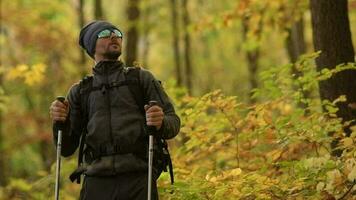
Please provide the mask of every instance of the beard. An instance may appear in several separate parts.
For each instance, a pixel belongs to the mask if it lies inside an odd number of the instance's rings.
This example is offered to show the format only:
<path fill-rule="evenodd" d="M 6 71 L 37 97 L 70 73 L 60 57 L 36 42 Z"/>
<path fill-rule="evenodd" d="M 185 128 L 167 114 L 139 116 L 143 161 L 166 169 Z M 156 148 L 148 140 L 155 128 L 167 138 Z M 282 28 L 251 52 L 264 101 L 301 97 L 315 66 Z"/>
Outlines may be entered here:
<path fill-rule="evenodd" d="M 103 56 L 105 58 L 111 60 L 117 60 L 121 54 L 121 52 L 119 51 L 108 51 L 104 53 Z"/>

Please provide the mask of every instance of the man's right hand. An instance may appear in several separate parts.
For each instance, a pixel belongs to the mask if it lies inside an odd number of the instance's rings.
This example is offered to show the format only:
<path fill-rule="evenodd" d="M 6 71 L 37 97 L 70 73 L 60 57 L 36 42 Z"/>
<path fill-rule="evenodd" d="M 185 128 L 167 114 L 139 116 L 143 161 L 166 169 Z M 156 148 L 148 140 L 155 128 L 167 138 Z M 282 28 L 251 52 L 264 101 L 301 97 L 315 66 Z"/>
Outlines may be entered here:
<path fill-rule="evenodd" d="M 50 107 L 50 116 L 53 122 L 58 122 L 58 121 L 62 122 L 66 121 L 67 115 L 68 117 L 69 109 L 69 104 L 67 100 L 66 100 L 63 102 L 56 100 L 54 101 L 53 101 Z"/>

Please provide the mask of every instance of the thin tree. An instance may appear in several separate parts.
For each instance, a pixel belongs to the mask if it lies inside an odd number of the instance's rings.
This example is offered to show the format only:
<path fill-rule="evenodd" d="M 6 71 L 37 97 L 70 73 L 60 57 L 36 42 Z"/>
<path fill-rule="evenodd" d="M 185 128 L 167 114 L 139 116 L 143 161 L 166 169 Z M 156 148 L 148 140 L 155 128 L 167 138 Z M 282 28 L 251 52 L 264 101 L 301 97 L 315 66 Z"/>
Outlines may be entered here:
<path fill-rule="evenodd" d="M 182 86 L 182 73 L 181 64 L 180 59 L 181 61 L 180 54 L 179 37 L 179 33 L 178 14 L 177 9 L 178 11 L 176 0 L 171 0 L 170 3 L 171 3 L 172 23 L 172 34 L 173 38 L 172 38 L 174 54 L 176 78 L 178 87 L 179 86 Z"/>
<path fill-rule="evenodd" d="M 352 43 L 348 14 L 348 4 L 347 0 L 340 0 L 336 1 L 332 0 L 311 0 L 310 5 L 312 21 L 313 39 L 314 47 L 316 51 L 321 51 L 320 55 L 316 60 L 317 70 L 320 71 L 324 69 L 334 69 L 336 65 L 354 62 L 354 49 Z M 356 95 L 355 91 L 356 85 L 356 70 L 345 70 L 334 75 L 329 79 L 319 82 L 319 88 L 320 98 L 323 100 L 333 101 L 341 95 L 346 95 L 348 101 L 337 104 L 338 110 L 336 114 L 339 117 L 344 121 L 355 120 L 355 113 L 349 104 L 356 102 Z M 346 135 L 350 135 L 351 132 L 348 126 L 344 129 Z M 337 156 L 340 152 L 334 152 Z M 355 123 L 350 124 L 354 125 Z"/>
<path fill-rule="evenodd" d="M 258 61 L 260 56 L 260 52 L 259 47 L 255 48 L 246 52 L 246 57 L 248 65 L 249 77 L 250 88 L 253 89 L 258 88 L 257 73 L 259 66 Z M 247 41 L 247 36 L 249 29 L 248 23 L 249 19 L 248 17 L 243 17 L 242 21 L 243 35 L 243 39 Z M 256 39 L 259 40 L 260 38 L 262 26 L 262 22 L 260 22 L 258 28 Z M 255 103 L 256 99 L 250 97 L 249 100 L 250 103 Z"/>
<path fill-rule="evenodd" d="M 84 25 L 85 22 L 83 9 L 84 5 L 84 0 L 78 0 L 77 6 L 76 7 L 78 18 L 78 24 L 80 30 Z M 79 48 L 80 53 L 79 66 L 80 66 L 82 70 L 81 71 L 82 76 L 85 76 L 87 74 L 85 65 L 86 63 L 86 57 L 85 52 L 81 49 Z"/>
<path fill-rule="evenodd" d="M 127 40 L 126 47 L 126 62 L 128 66 L 132 66 L 137 59 L 137 45 L 139 36 L 138 29 L 138 23 L 140 15 L 140 11 L 139 6 L 140 0 L 129 0 L 128 2 L 127 13 L 129 25 L 129 28 L 126 35 Z"/>
<path fill-rule="evenodd" d="M 287 38 L 286 43 L 287 48 L 289 57 L 291 62 L 294 63 L 298 60 L 299 56 L 300 56 L 306 52 L 306 47 L 304 33 L 304 21 L 302 17 L 301 19 L 292 24 L 292 25 L 288 30 L 288 34 Z"/>
<path fill-rule="evenodd" d="M 6 177 L 5 172 L 6 174 L 5 156 L 6 154 L 4 150 L 4 145 L 3 128 L 3 114 L 1 110 L 0 111 L 0 186 L 2 186 L 6 185 L 7 180 Z M 0 74 L 0 85 L 2 85 L 2 77 Z M 1 29 L 1 24 L 0 27 Z"/>
<path fill-rule="evenodd" d="M 186 86 L 190 95 L 192 94 L 192 82 L 193 72 L 191 62 L 191 56 L 190 58 L 191 52 L 191 43 L 190 34 L 188 28 L 190 24 L 190 17 L 188 11 L 188 0 L 183 0 L 182 4 L 183 20 L 184 43 L 184 54 L 185 68 Z"/>
<path fill-rule="evenodd" d="M 102 5 L 102 0 L 95 0 L 94 3 L 95 17 L 94 15 L 95 19 L 100 20 L 104 19 L 104 17 Z"/>
<path fill-rule="evenodd" d="M 141 40 L 143 44 L 142 47 L 142 65 L 147 68 L 148 68 L 148 58 L 150 46 L 150 42 L 149 37 L 151 29 L 151 23 L 150 18 L 152 11 L 152 7 L 149 0 L 145 0 L 145 5 L 143 10 L 142 19 L 142 30 L 144 34 L 142 34 Z"/>
<path fill-rule="evenodd" d="M 0 186 L 4 186 L 7 184 L 7 180 L 6 173 L 7 172 L 6 165 L 6 155 L 7 155 L 5 151 L 4 146 L 5 140 L 4 142 L 3 123 L 4 125 L 3 113 L 1 109 L 0 110 Z M 5 33 L 5 28 L 3 25 L 2 20 L 0 20 L 0 31 L 0 35 L 4 36 L 6 32 Z M 0 66 L 4 65 L 3 60 L 4 60 L 6 56 L 5 57 L 4 51 L 0 51 Z M 3 84 L 3 77 L 1 73 L 0 76 L 0 89 L 4 89 L 2 88 Z M 3 7 L 2 6 L 2 2 L 0 2 L 0 19 L 2 18 L 2 11 Z M 4 103 L 2 102 L 0 102 L 0 103 Z"/>
<path fill-rule="evenodd" d="M 304 34 L 304 20 L 302 16 L 301 17 L 301 18 L 292 24 L 292 26 L 286 31 L 288 31 L 288 35 L 286 39 L 286 47 L 288 52 L 289 58 L 291 63 L 293 63 L 292 72 L 292 76 L 294 80 L 296 80 L 300 77 L 304 75 L 303 74 L 300 70 L 297 70 L 295 64 L 300 56 L 306 53 L 306 44 Z M 307 98 L 311 95 L 306 91 L 302 91 L 303 98 Z M 299 107 L 304 108 L 308 107 L 305 103 L 299 102 Z M 301 88 L 296 86 L 295 90 L 300 90 Z"/>

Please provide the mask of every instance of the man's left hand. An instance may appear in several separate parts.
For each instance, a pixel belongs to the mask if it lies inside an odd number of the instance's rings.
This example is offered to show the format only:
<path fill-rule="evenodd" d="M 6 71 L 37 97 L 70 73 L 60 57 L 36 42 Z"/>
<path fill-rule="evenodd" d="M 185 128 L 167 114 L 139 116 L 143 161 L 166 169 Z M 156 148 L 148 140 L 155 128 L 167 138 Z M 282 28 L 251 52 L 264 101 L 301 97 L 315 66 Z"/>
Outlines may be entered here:
<path fill-rule="evenodd" d="M 147 126 L 155 126 L 157 131 L 158 130 L 161 128 L 163 122 L 164 114 L 163 109 L 157 105 L 152 106 L 150 107 L 149 105 L 145 105 L 144 110 L 145 108 L 146 114 L 146 120 Z"/>

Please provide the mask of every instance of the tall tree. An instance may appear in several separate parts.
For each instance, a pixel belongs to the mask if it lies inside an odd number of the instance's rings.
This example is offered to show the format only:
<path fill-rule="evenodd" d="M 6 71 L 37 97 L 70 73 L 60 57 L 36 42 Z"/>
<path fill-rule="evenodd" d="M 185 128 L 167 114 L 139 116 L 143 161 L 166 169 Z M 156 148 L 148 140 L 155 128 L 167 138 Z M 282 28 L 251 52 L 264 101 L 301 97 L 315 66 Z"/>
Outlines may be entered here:
<path fill-rule="evenodd" d="M 126 35 L 127 39 L 126 48 L 126 63 L 128 66 L 132 66 L 136 60 L 137 58 L 137 45 L 139 36 L 138 29 L 138 23 L 140 15 L 140 11 L 139 6 L 140 0 L 129 0 L 128 3 L 127 11 L 129 26 L 129 28 Z"/>
<path fill-rule="evenodd" d="M 310 5 L 312 21 L 313 37 L 314 49 L 321 52 L 320 56 L 316 59 L 317 70 L 320 71 L 324 69 L 333 69 L 337 65 L 350 62 L 354 62 L 354 49 L 352 43 L 349 21 L 348 14 L 348 4 L 347 0 L 340 0 L 336 1 L 332 0 L 311 0 Z M 332 77 L 319 83 L 319 91 L 321 99 L 333 101 L 341 95 L 346 95 L 347 101 L 337 105 L 339 109 L 336 114 L 345 121 L 351 120 L 355 119 L 356 114 L 349 105 L 352 103 L 356 102 L 356 93 L 354 92 L 356 87 L 356 70 L 346 70 L 332 76 Z M 345 131 L 348 136 L 350 131 L 347 127 Z"/>
<path fill-rule="evenodd" d="M 172 32 L 173 40 L 172 38 L 174 54 L 176 76 L 177 84 L 178 86 L 182 86 L 182 73 L 181 64 L 180 59 L 181 61 L 180 54 L 179 38 L 179 34 L 178 19 L 178 14 L 177 9 L 178 9 L 177 5 L 176 0 L 172 0 L 170 1 L 171 3 L 172 23 Z"/>
<path fill-rule="evenodd" d="M 94 6 L 95 14 L 94 18 L 99 20 L 100 19 L 104 19 L 104 17 L 102 5 L 102 0 L 94 0 Z"/>
<path fill-rule="evenodd" d="M 4 124 L 3 117 L 3 113 L 1 109 L 0 110 L 0 186 L 2 186 L 6 185 L 7 180 L 5 174 L 6 173 L 5 156 L 6 154 L 4 150 L 4 146 L 3 129 L 3 122 Z M 2 22 L 2 20 L 0 20 L 0 36 L 3 35 L 5 35 L 5 31 Z M 4 56 L 2 52 L 0 54 L 0 67 L 3 63 Z M 2 89 L 1 87 L 3 84 L 3 78 L 0 72 L 0 90 Z M 0 18 L 2 18 L 2 4 L 0 1 Z"/>
<path fill-rule="evenodd" d="M 84 0 L 78 0 L 77 8 L 78 20 L 79 29 L 80 29 L 84 26 L 85 20 L 83 8 L 84 6 Z M 85 52 L 81 49 L 79 48 L 80 53 L 79 66 L 80 66 L 82 70 L 81 71 L 82 76 L 85 76 L 87 74 L 85 65 L 86 61 L 86 59 Z"/>
<path fill-rule="evenodd" d="M 306 44 L 304 34 L 304 21 L 302 15 L 301 18 L 292 24 L 292 26 L 286 31 L 288 31 L 288 35 L 286 39 L 286 47 L 288 52 L 289 58 L 291 63 L 295 63 L 301 55 L 306 53 Z M 292 70 L 293 78 L 296 79 L 303 75 L 300 71 L 296 69 L 295 65 L 293 65 Z M 309 92 L 305 91 L 303 91 L 303 96 L 304 98 L 308 98 L 310 96 Z M 302 108 L 306 108 L 306 105 L 300 101 L 299 106 Z M 297 90 L 301 88 L 295 88 Z"/>
<path fill-rule="evenodd" d="M 143 44 L 142 47 L 142 65 L 147 68 L 148 66 L 148 58 L 150 46 L 150 42 L 149 38 L 151 29 L 151 23 L 150 19 L 152 12 L 152 8 L 150 0 L 145 0 L 144 3 L 145 3 L 142 16 L 142 30 L 144 34 L 142 34 L 141 40 Z"/>
<path fill-rule="evenodd" d="M 306 52 L 306 48 L 304 34 L 304 21 L 302 17 L 301 19 L 292 24 L 293 25 L 289 28 L 286 43 L 287 48 L 289 57 L 291 62 L 293 62 L 293 63 L 297 61 L 300 55 L 304 54 Z"/>
<path fill-rule="evenodd" d="M 246 55 L 247 62 L 248 64 L 249 77 L 250 89 L 254 89 L 258 87 L 257 75 L 257 71 L 259 67 L 258 60 L 259 60 L 260 52 L 259 47 L 255 47 L 254 49 L 247 50 Z M 248 40 L 247 35 L 249 31 L 248 20 L 249 22 L 249 17 L 243 17 L 242 22 L 243 34 L 243 38 L 246 42 L 247 38 Z M 256 33 L 256 40 L 260 40 L 262 25 L 261 21 L 260 21 L 257 32 Z M 257 99 L 249 98 L 249 102 L 251 103 L 255 103 Z"/>
<path fill-rule="evenodd" d="M 4 147 L 3 129 L 3 114 L 1 110 L 0 111 L 0 186 L 2 186 L 6 185 L 6 179 L 5 172 L 6 174 L 5 158 L 6 152 L 5 154 Z M 0 85 L 2 85 L 2 77 L 0 74 Z M 1 24 L 0 27 L 1 29 Z M 0 89 L 2 89 L 1 87 Z"/>
<path fill-rule="evenodd" d="M 186 85 L 189 94 L 192 94 L 192 82 L 193 72 L 191 62 L 191 56 L 190 58 L 191 52 L 191 43 L 190 34 L 188 28 L 190 25 L 190 18 L 188 10 L 188 4 L 187 6 L 188 0 L 183 0 L 182 4 L 183 20 L 184 44 L 184 53 L 185 69 Z"/>

